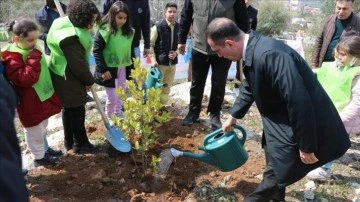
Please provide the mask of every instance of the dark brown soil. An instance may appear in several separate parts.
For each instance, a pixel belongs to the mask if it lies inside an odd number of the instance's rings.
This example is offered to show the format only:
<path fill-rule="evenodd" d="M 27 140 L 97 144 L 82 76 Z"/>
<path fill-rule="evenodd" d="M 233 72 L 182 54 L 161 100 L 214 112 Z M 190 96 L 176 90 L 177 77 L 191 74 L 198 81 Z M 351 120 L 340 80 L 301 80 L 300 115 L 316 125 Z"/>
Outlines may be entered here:
<path fill-rule="evenodd" d="M 259 182 L 255 176 L 261 174 L 264 168 L 264 157 L 258 140 L 248 138 L 245 147 L 250 156 L 246 164 L 232 172 L 221 172 L 215 167 L 193 159 L 182 157 L 176 159 L 171 166 L 165 179 L 156 181 L 155 187 L 153 177 L 142 178 L 140 173 L 136 171 L 136 167 L 130 154 L 120 154 L 113 157 L 108 156 L 106 143 L 102 144 L 102 150 L 95 154 L 75 154 L 71 151 L 64 155 L 58 165 L 51 167 L 39 167 L 30 171 L 28 179 L 28 186 L 31 196 L 30 200 L 34 202 L 43 201 L 183 201 L 192 197 L 196 201 L 202 201 L 201 190 L 202 186 L 218 187 L 223 183 L 227 190 L 235 195 L 239 201 L 254 190 Z M 197 148 L 200 144 L 210 128 L 200 123 L 185 127 L 181 126 L 177 111 L 172 111 L 172 119 L 156 130 L 159 137 L 155 147 L 148 154 L 158 156 L 162 150 L 172 147 L 197 153 L 202 153 Z M 88 134 L 92 140 L 100 139 L 106 131 L 101 121 L 87 126 Z"/>

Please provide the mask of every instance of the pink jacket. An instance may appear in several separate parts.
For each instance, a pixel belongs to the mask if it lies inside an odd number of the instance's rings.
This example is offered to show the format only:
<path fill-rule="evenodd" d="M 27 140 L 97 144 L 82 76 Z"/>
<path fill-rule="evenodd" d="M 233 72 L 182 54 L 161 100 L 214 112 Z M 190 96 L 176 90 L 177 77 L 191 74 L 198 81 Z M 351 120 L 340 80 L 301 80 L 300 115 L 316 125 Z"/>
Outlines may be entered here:
<path fill-rule="evenodd" d="M 347 106 L 340 112 L 340 116 L 348 133 L 351 134 L 360 132 L 360 75 L 357 75 L 354 79 L 352 83 L 352 96 L 351 100 Z"/>

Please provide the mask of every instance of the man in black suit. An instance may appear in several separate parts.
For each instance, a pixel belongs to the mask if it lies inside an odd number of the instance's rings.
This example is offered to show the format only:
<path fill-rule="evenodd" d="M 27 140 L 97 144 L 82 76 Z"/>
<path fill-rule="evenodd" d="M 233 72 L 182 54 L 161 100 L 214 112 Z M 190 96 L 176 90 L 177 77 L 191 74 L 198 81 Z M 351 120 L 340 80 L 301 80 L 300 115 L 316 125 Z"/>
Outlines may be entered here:
<path fill-rule="evenodd" d="M 285 201 L 285 187 L 299 180 L 312 170 L 330 161 L 338 158 L 344 154 L 350 146 L 350 139 L 335 107 L 325 91 L 321 86 L 308 64 L 296 51 L 282 42 L 270 37 L 263 36 L 253 30 L 246 34 L 239 29 L 234 22 L 226 18 L 217 18 L 210 23 L 206 30 L 207 40 L 212 50 L 219 56 L 235 61 L 244 59 L 244 72 L 246 79 L 243 83 L 238 96 L 231 111 L 231 115 L 222 127 L 225 133 L 230 132 L 237 119 L 243 118 L 254 101 L 262 117 L 263 127 L 262 142 L 268 162 L 264 172 L 262 181 L 254 192 L 245 198 L 246 202 L 263 201 Z"/>
<path fill-rule="evenodd" d="M 17 103 L 15 94 L 13 90 L 0 72 L 0 115 L 1 119 L 0 124 L 0 201 L 20 201 L 25 202 L 29 200 L 24 178 L 22 171 L 22 165 L 19 144 L 16 134 L 14 123 L 15 108 Z"/>

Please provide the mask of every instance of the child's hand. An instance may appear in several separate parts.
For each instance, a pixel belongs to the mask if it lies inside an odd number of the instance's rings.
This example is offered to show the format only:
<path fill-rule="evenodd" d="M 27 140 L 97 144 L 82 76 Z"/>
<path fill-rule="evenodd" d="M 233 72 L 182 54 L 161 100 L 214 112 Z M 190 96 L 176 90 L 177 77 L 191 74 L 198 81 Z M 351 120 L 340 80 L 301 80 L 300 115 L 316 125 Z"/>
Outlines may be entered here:
<path fill-rule="evenodd" d="M 42 52 L 35 48 L 29 53 L 28 58 L 31 59 L 41 59 L 42 55 Z"/>
<path fill-rule="evenodd" d="M 175 59 L 177 55 L 176 51 L 170 51 L 168 56 L 170 60 L 174 60 Z"/>
<path fill-rule="evenodd" d="M 110 80 L 112 77 L 110 72 L 109 71 L 105 71 L 107 72 L 102 73 L 102 78 L 105 80 Z"/>

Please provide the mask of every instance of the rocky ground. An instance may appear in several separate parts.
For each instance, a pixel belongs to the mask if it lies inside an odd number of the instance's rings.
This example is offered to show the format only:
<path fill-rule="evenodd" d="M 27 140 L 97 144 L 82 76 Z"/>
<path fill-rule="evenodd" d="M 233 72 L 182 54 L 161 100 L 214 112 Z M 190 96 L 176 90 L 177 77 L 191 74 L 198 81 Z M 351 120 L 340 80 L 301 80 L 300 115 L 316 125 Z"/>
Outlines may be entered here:
<path fill-rule="evenodd" d="M 260 143 L 262 128 L 258 112 L 255 105 L 250 110 L 246 117 L 238 122 L 243 126 L 254 132 L 249 133 L 244 147 L 249 154 L 249 159 L 242 167 L 230 172 L 222 172 L 214 167 L 193 159 L 181 157 L 172 163 L 166 178 L 156 182 L 159 186 L 154 187 L 154 179 L 141 179 L 136 171 L 136 167 L 130 154 L 120 154 L 114 157 L 109 157 L 106 151 L 107 145 L 102 137 L 107 132 L 93 103 L 87 103 L 87 109 L 86 122 L 88 134 L 92 142 L 102 145 L 101 152 L 94 154 L 76 154 L 70 151 L 64 155 L 58 165 L 47 167 L 34 167 L 29 153 L 26 149 L 26 145 L 22 142 L 22 152 L 24 167 L 30 169 L 27 186 L 31 195 L 31 201 L 117 201 L 185 201 L 189 202 L 202 201 L 241 201 L 247 195 L 253 191 L 261 180 L 261 175 L 265 167 L 264 155 Z M 338 159 L 333 167 L 332 178 L 326 181 L 318 182 L 311 181 L 306 178 L 288 187 L 286 197 L 286 201 L 360 201 L 360 135 L 351 135 L 352 147 L 342 158 Z M 201 144 L 205 135 L 209 133 L 209 126 L 208 115 L 203 112 L 201 114 L 202 122 L 189 127 L 181 127 L 180 122 L 187 112 L 188 93 L 191 83 L 183 83 L 172 88 L 172 99 L 175 105 L 170 109 L 171 115 L 171 120 L 156 130 L 159 136 L 156 147 L 150 153 L 158 156 L 161 151 L 170 147 L 175 147 L 180 149 L 197 153 L 202 153 L 196 148 Z M 48 140 L 50 145 L 55 148 L 64 150 L 63 143 L 63 134 L 60 114 L 50 118 Z M 222 121 L 226 120 L 230 107 L 234 100 L 234 94 L 228 89 L 222 112 Z M 205 110 L 210 88 L 207 84 L 204 97 L 204 108 Z M 98 91 L 100 98 L 104 102 L 105 95 L 102 91 Z M 20 125 L 16 128 L 21 133 Z"/>

